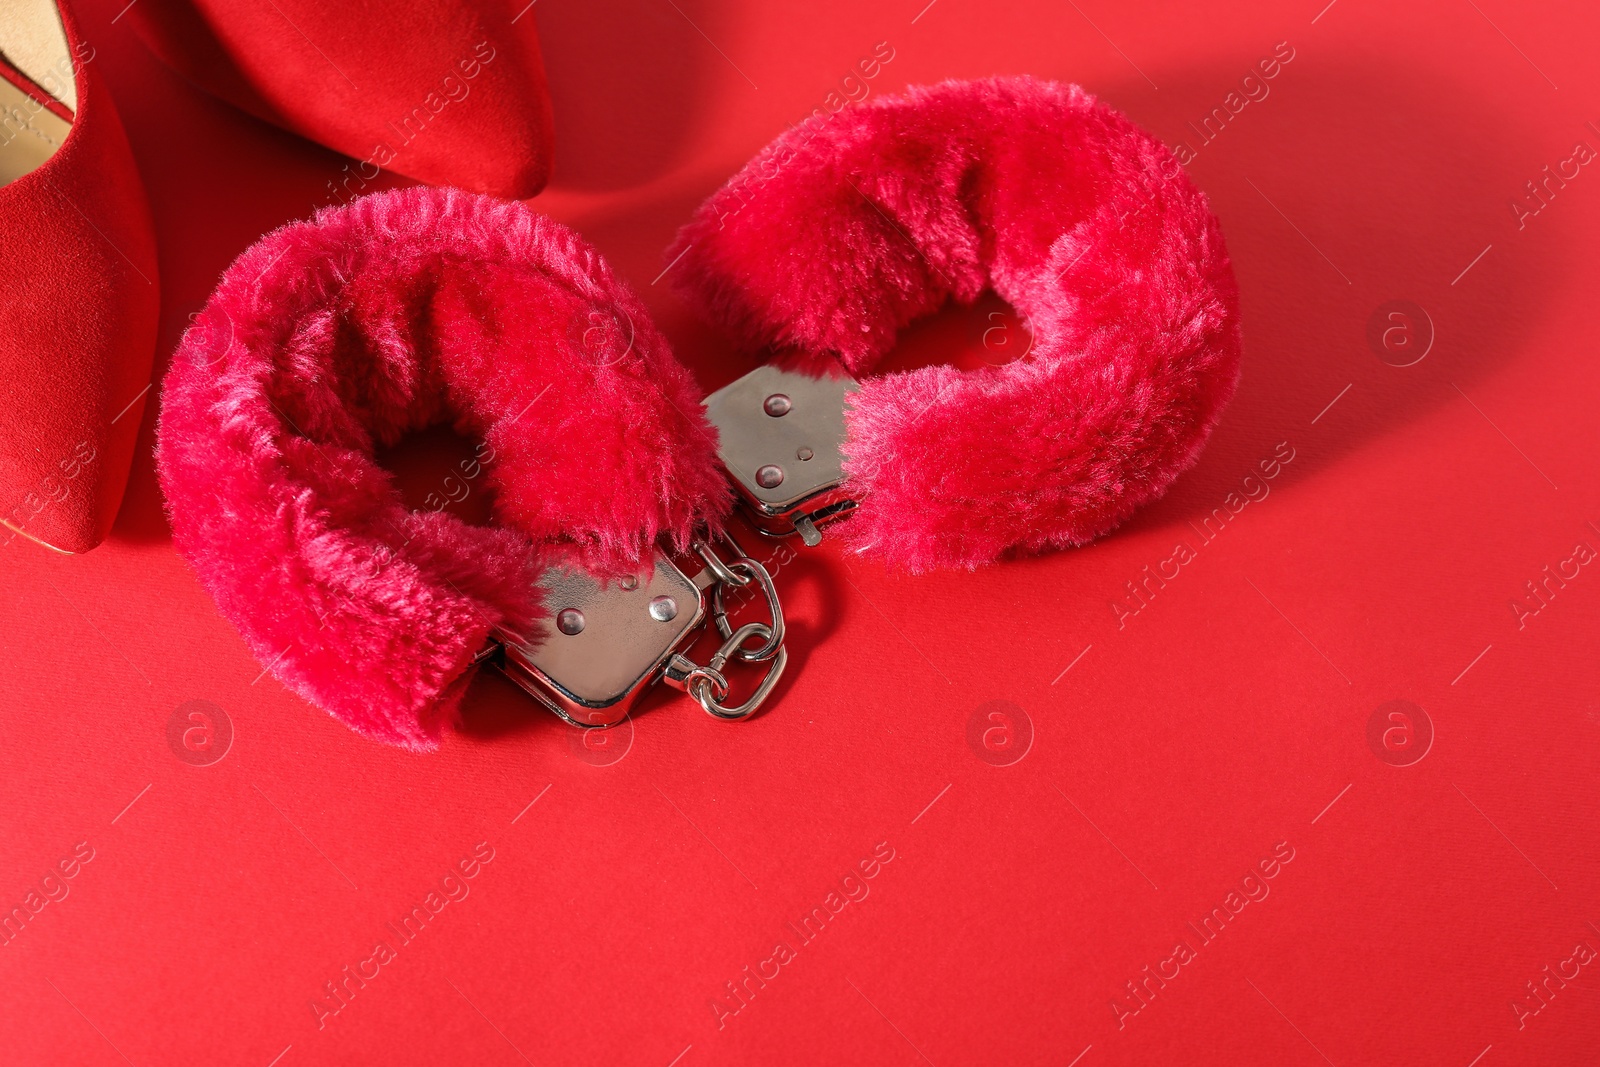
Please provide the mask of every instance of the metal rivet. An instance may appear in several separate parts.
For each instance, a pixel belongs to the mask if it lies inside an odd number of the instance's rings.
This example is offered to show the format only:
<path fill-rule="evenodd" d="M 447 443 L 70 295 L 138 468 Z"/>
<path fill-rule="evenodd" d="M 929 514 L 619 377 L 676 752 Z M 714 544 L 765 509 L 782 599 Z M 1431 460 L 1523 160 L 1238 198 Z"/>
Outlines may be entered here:
<path fill-rule="evenodd" d="M 774 418 L 786 415 L 792 408 L 792 401 L 786 394 L 777 393 L 767 396 L 762 406 L 766 414 Z"/>
<path fill-rule="evenodd" d="M 620 581 L 621 588 L 625 591 L 633 591 L 637 589 L 639 585 L 639 579 L 635 576 L 629 575 L 623 577 Z"/>
<path fill-rule="evenodd" d="M 813 459 L 814 453 L 810 447 L 802 446 L 796 451 L 796 458 L 803 462 Z"/>
<path fill-rule="evenodd" d="M 570 636 L 575 636 L 584 630 L 586 621 L 582 611 L 572 608 L 560 610 L 557 616 L 556 623 L 561 633 Z"/>
<path fill-rule="evenodd" d="M 784 481 L 784 471 L 780 466 L 768 464 L 758 469 L 755 476 L 756 482 L 760 487 L 770 489 L 775 488 Z"/>
<path fill-rule="evenodd" d="M 652 598 L 649 607 L 649 612 L 652 618 L 661 622 L 667 622 L 675 618 L 678 612 L 678 607 L 675 600 L 671 596 L 661 595 Z"/>

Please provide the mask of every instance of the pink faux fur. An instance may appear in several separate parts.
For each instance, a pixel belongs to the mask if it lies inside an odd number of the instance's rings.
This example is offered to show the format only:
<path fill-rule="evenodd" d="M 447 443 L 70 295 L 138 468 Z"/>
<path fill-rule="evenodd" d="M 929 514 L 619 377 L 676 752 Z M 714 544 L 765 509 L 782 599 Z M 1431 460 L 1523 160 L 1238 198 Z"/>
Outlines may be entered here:
<path fill-rule="evenodd" d="M 1237 383 L 1240 349 L 1237 288 L 1217 221 L 1172 154 L 1160 142 L 1077 87 L 1021 77 L 945 83 L 814 118 L 780 136 L 702 206 L 666 254 L 685 292 L 751 350 L 768 345 L 836 355 L 853 373 L 867 372 L 894 344 L 897 330 L 953 298 L 969 303 L 989 286 L 1027 317 L 1035 338 L 1030 356 L 1006 366 L 967 372 L 939 366 L 865 380 L 848 416 L 847 479 L 864 503 L 844 527 L 854 545 L 914 569 L 979 565 L 1007 553 L 1083 544 L 1113 528 L 1192 465 Z"/>
<path fill-rule="evenodd" d="M 700 393 L 636 298 L 583 239 L 523 205 L 449 190 L 415 188 L 371 196 L 270 233 L 238 257 L 183 340 L 164 386 L 157 459 L 177 547 L 256 654 L 287 686 L 366 735 L 414 749 L 431 749 L 458 699 L 473 656 L 497 623 L 522 629 L 543 613 L 531 582 L 560 555 L 612 574 L 637 567 L 660 536 L 685 547 L 697 525 L 721 522 L 729 495 L 715 462 L 715 436 L 700 414 Z M 447 513 L 408 511 L 373 451 L 408 431 L 443 422 L 483 439 L 495 457 L 487 477 L 495 492 L 496 527 L 472 526 Z"/>

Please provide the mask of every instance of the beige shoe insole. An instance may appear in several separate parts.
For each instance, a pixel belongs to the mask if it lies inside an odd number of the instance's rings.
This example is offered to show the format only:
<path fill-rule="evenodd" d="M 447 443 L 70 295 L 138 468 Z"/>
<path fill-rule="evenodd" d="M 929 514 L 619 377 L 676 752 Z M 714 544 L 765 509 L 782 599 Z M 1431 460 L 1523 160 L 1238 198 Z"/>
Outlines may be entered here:
<path fill-rule="evenodd" d="M 0 51 L 12 66 L 54 98 L 75 112 L 77 105 L 74 71 L 66 35 L 55 0 L 5 0 L 0 5 Z"/>
<path fill-rule="evenodd" d="M 55 0 L 0 0 L 0 58 L 48 95 L 75 112 L 77 105 L 74 67 Z M 7 80 L 0 78 L 0 186 L 36 170 L 56 152 L 70 131 L 70 123 Z"/>

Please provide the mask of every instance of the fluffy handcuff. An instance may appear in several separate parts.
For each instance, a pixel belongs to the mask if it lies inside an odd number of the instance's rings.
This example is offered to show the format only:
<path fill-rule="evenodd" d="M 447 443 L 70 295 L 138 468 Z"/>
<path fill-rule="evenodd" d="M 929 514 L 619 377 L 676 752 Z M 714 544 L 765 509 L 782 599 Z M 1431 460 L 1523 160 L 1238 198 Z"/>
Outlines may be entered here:
<path fill-rule="evenodd" d="M 549 709 L 582 727 L 615 724 L 650 685 L 665 678 L 720 718 L 746 718 L 770 693 L 785 665 L 782 612 L 769 574 L 735 544 L 725 525 L 735 497 L 760 532 L 817 542 L 832 521 L 850 547 L 915 572 L 1090 542 L 1162 493 L 1194 461 L 1237 382 L 1240 348 L 1236 286 L 1216 218 L 1163 144 L 1075 86 L 1012 77 L 943 84 L 817 116 L 780 136 L 698 210 L 666 254 L 680 291 L 749 350 L 777 349 L 776 358 L 704 400 L 637 298 L 585 240 L 520 203 L 426 187 L 373 195 L 268 234 L 235 261 L 182 341 L 165 384 L 156 458 L 177 548 L 258 657 L 285 685 L 365 735 L 417 750 L 435 747 L 476 665 L 494 661 Z M 855 381 L 890 349 L 900 328 L 953 298 L 968 303 L 989 287 L 1027 318 L 1035 343 L 1022 360 L 970 372 L 939 366 Z M 374 452 L 411 431 L 443 422 L 476 439 L 495 502 L 490 526 L 407 507 Z M 730 624 L 723 591 L 738 586 L 764 592 L 770 621 Z M 729 703 L 728 663 L 761 664 L 766 672 L 748 700 Z M 705 666 L 682 653 L 710 618 L 725 640 Z"/>

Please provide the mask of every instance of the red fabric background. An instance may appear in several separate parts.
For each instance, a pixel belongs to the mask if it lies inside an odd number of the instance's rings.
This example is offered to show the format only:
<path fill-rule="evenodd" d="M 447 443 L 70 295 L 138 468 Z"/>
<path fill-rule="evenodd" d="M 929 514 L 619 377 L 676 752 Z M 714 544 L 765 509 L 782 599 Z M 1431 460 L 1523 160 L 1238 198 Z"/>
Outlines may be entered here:
<path fill-rule="evenodd" d="M 171 550 L 149 461 L 152 405 L 114 541 L 78 559 L 14 540 L 2 558 L 0 904 L 11 907 L 84 840 L 94 856 L 0 954 L 4 1063 L 725 1063 L 1314 1063 L 1577 1064 L 1600 1050 L 1600 966 L 1590 965 L 1538 1002 L 1524 985 L 1600 939 L 1600 859 L 1594 849 L 1600 568 L 1590 563 L 1520 618 L 1510 603 L 1584 544 L 1600 551 L 1595 299 L 1600 173 L 1586 165 L 1521 225 L 1509 204 L 1582 141 L 1600 150 L 1600 44 L 1590 6 L 1477 2 L 1187 5 L 908 3 L 738 6 L 709 0 L 543 1 L 538 7 L 559 126 L 555 184 L 535 204 L 590 236 L 635 285 L 708 390 L 740 373 L 741 362 L 660 283 L 661 251 L 692 207 L 773 134 L 811 111 L 880 40 L 895 50 L 871 91 L 952 76 L 1023 72 L 1080 81 L 1166 139 L 1196 148 L 1190 168 L 1224 222 L 1245 299 L 1244 385 L 1202 461 L 1163 502 L 1093 548 L 963 574 L 902 578 L 822 549 L 782 568 L 795 659 L 774 707 L 753 723 L 721 725 L 676 695 L 658 695 L 634 721 L 631 748 L 609 766 L 497 677 L 474 683 L 465 730 L 426 758 L 367 743 L 287 693 L 252 660 Z M 261 232 L 323 204 L 344 160 L 195 93 L 140 50 L 111 2 L 84 3 L 83 23 L 126 121 L 158 221 L 164 301 L 159 366 L 225 264 Z M 482 841 L 494 859 L 320 1029 L 311 1003 Z M 942 315 L 905 338 L 903 361 L 991 358 L 1022 337 L 995 305 Z M 203 768 L 177 759 L 166 735 L 175 708 L 194 699 L 222 707 L 236 734 L 225 759 Z M 1368 320 L 1399 298 L 1424 308 L 1436 334 L 1425 359 L 1395 368 L 1368 345 Z M 1022 760 L 995 767 L 968 742 L 968 718 L 989 700 L 1012 701 L 1032 725 Z M 1392 699 L 1420 706 L 1434 737 L 1420 762 L 1394 767 L 1369 741 L 1369 719 Z M 1283 40 L 1296 57 L 1208 144 L 1190 129 Z M 806 945 L 786 925 L 819 905 L 880 841 L 895 857 Z M 1210 944 L 1189 930 L 1283 841 L 1293 855 Z M 781 942 L 795 953 L 722 1027 L 710 1002 Z M 1111 604 L 1182 541 L 1194 557 L 1121 623 Z M 1181 937 L 1196 953 L 1139 1011 L 1124 984 L 1162 966 Z M 1208 543 L 1195 528 L 1233 493 L 1263 489 Z M 1243 481 L 1282 441 L 1295 456 L 1269 483 Z"/>

